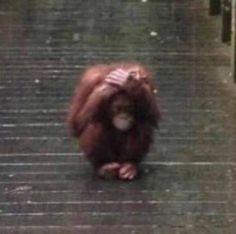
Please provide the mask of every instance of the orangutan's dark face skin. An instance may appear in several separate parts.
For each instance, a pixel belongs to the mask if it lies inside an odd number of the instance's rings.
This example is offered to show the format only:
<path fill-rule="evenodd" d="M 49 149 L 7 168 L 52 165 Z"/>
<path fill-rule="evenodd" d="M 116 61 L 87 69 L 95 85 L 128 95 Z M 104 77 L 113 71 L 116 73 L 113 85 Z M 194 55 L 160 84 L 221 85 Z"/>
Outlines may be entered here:
<path fill-rule="evenodd" d="M 111 117 L 112 125 L 118 130 L 123 132 L 127 131 L 131 129 L 134 123 L 134 108 L 133 104 L 127 95 L 123 94 L 120 94 L 115 97 L 112 102 L 111 105 L 110 112 L 111 110 Z"/>

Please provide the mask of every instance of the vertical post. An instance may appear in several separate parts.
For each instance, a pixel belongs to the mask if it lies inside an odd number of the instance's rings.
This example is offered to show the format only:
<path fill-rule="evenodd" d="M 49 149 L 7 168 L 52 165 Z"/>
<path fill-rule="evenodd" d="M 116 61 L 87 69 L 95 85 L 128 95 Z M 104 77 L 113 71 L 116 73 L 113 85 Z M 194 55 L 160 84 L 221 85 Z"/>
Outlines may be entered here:
<path fill-rule="evenodd" d="M 221 13 L 221 0 L 209 0 L 209 14 L 213 16 L 213 15 L 217 15 Z"/>
<path fill-rule="evenodd" d="M 233 0 L 223 0 L 222 9 L 222 41 L 225 42 L 230 42 L 231 38 L 231 22 L 232 18 L 231 11 L 232 5 L 231 1 Z"/>
<path fill-rule="evenodd" d="M 232 76 L 234 80 L 235 83 L 236 81 L 236 0 L 232 0 L 232 42 L 231 40 L 232 46 L 232 57 L 231 61 L 232 71 Z"/>

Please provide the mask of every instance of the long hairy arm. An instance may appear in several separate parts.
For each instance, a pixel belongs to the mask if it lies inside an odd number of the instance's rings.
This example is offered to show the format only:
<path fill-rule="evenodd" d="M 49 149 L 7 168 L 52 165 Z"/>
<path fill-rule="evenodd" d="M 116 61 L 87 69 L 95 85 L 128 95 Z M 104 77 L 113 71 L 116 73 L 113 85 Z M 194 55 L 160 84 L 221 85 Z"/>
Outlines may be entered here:
<path fill-rule="evenodd" d="M 67 121 L 71 130 L 73 135 L 77 136 L 78 134 L 77 130 L 78 122 L 78 116 L 85 106 L 88 99 L 93 92 L 99 84 L 103 81 L 105 76 L 103 75 L 106 73 L 107 67 L 106 65 L 97 65 L 87 69 L 82 75 L 80 80 L 74 92 L 73 98 L 72 98 L 67 117 Z"/>
<path fill-rule="evenodd" d="M 75 127 L 74 125 L 75 130 L 75 134 L 78 138 L 88 124 L 92 122 L 94 117 L 99 110 L 103 102 L 117 92 L 118 88 L 109 84 L 103 83 L 95 88 L 94 90 L 88 98 L 83 107 L 77 114 L 75 117 Z"/>

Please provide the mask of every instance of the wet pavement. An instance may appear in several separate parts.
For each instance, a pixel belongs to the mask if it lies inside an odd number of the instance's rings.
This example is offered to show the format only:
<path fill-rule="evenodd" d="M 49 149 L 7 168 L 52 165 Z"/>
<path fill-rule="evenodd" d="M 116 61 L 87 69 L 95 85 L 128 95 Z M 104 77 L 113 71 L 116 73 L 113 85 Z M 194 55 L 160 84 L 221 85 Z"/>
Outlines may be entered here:
<path fill-rule="evenodd" d="M 99 1 L 55 0 L 29 1 L 25 0 L 7 1 L 0 0 L 0 202 L 0 233 L 40 234 L 49 233 L 83 233 L 185 234 L 232 234 L 236 233 L 236 186 L 234 180 L 236 176 L 236 89 L 230 74 L 230 46 L 220 43 L 220 17 L 208 17 L 208 0 L 169 0 L 143 1 L 103 0 Z M 65 119 L 69 101 L 76 81 L 76 77 L 87 65 L 104 62 L 115 61 L 120 59 L 141 61 L 151 69 L 160 90 L 163 118 L 153 146 L 146 160 L 142 165 L 144 172 L 141 178 L 131 183 L 104 181 L 93 178 L 89 164 L 85 161 L 75 142 L 68 134 Z"/>

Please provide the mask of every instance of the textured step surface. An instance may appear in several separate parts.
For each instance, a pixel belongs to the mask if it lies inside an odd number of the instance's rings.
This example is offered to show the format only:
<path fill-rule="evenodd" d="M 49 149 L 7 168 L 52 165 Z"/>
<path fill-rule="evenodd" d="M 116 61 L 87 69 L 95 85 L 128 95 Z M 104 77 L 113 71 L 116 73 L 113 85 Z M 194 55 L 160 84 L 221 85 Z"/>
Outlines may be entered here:
<path fill-rule="evenodd" d="M 0 233 L 9 234 L 89 233 L 176 234 L 208 234 L 236 234 L 236 186 L 235 182 L 236 174 L 236 92 L 230 78 L 230 48 L 220 43 L 220 17 L 208 17 L 208 0 L 168 0 L 130 1 L 116 0 L 86 1 L 68 0 L 26 1 L 0 1 Z M 160 90 L 163 119 L 156 134 L 154 145 L 143 165 L 143 177 L 130 183 L 102 181 L 93 177 L 90 167 L 77 147 L 76 143 L 68 134 L 65 118 L 69 101 L 76 83 L 77 76 L 87 65 L 121 59 L 141 61 L 150 67 Z"/>

